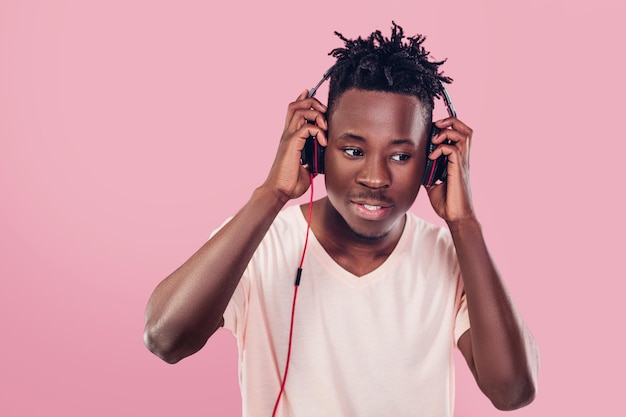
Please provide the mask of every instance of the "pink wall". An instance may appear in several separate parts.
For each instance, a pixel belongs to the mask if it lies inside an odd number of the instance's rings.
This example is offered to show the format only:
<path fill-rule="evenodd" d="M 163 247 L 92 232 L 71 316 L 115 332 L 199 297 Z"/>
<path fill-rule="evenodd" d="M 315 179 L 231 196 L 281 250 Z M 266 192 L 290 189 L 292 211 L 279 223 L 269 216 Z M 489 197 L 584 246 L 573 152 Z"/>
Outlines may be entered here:
<path fill-rule="evenodd" d="M 286 106 L 304 88 L 312 86 L 331 62 L 326 53 L 340 44 L 331 32 L 338 30 L 348 36 L 365 35 L 378 27 L 387 34 L 393 18 L 411 34 L 426 33 L 426 45 L 436 58 L 449 58 L 444 70 L 456 80 L 450 90 L 460 117 L 475 129 L 472 174 L 475 203 L 493 253 L 519 307 L 540 344 L 543 360 L 537 401 L 514 416 L 613 415 L 621 406 L 621 377 L 626 370 L 623 352 L 623 282 L 624 188 L 621 171 L 625 150 L 622 120 L 625 64 L 623 58 L 624 8 L 619 1 L 568 2 L 518 1 L 432 2 L 369 1 L 349 2 L 239 2 L 161 1 L 0 1 L 0 318 L 0 416 L 235 416 L 240 414 L 234 337 L 222 331 L 198 354 L 172 367 L 159 361 L 142 346 L 143 308 L 152 288 L 199 247 L 213 229 L 241 206 L 268 171 L 282 127 Z M 459 361 L 457 416 L 502 416 L 481 396 L 464 365 Z M 432 220 L 433 215 L 423 194 L 413 210 Z"/>

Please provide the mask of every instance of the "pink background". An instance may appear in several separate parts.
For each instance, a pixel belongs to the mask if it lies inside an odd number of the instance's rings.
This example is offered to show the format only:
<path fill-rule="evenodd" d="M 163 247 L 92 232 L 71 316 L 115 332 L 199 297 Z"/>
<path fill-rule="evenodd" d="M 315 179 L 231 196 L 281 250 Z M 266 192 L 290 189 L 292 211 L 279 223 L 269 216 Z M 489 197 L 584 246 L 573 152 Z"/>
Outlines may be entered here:
<path fill-rule="evenodd" d="M 326 54 L 340 43 L 333 29 L 352 37 L 380 28 L 387 35 L 393 18 L 410 34 L 423 33 L 435 58 L 449 58 L 444 71 L 456 80 L 449 89 L 460 117 L 475 129 L 472 175 L 475 203 L 492 251 L 520 309 L 540 344 L 542 359 L 539 395 L 534 403 L 513 416 L 584 415 L 621 414 L 625 365 L 623 350 L 623 286 L 624 186 L 621 171 L 625 151 L 622 109 L 624 94 L 624 7 L 620 1 L 446 1 L 319 1 L 217 2 L 201 1 L 49 1 L 1 0 L 0 5 L 0 315 L 0 416 L 240 416 L 234 337 L 220 331 L 200 353 L 170 367 L 145 350 L 141 337 L 145 302 L 154 286 L 187 258 L 227 216 L 234 214 L 264 178 L 272 161 L 287 105 L 302 89 L 313 86 L 332 61 Z M 464 364 L 459 361 L 456 416 L 501 416 L 479 392 Z M 423 194 L 413 210 L 437 222 Z"/>

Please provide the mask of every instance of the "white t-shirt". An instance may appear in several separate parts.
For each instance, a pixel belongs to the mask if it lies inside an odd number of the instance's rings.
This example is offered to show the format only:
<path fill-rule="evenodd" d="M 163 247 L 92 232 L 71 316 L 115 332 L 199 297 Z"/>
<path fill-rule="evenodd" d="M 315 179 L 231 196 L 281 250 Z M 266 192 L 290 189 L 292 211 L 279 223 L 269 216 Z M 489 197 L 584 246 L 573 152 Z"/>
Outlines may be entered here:
<path fill-rule="evenodd" d="M 342 416 L 376 417 L 385 416 L 452 416 L 454 401 L 454 368 L 453 351 L 456 341 L 470 326 L 456 254 L 449 231 L 429 224 L 408 212 L 406 226 L 396 248 L 382 265 L 367 275 L 357 277 L 339 266 L 326 252 L 311 231 L 296 304 L 291 360 L 285 390 L 276 415 L 297 417 Z M 237 339 L 239 355 L 239 375 L 244 417 L 270 417 L 279 391 L 286 361 L 295 279 L 306 235 L 306 221 L 298 206 L 290 206 L 279 214 L 251 260 L 224 314 L 224 327 L 231 330 Z"/>

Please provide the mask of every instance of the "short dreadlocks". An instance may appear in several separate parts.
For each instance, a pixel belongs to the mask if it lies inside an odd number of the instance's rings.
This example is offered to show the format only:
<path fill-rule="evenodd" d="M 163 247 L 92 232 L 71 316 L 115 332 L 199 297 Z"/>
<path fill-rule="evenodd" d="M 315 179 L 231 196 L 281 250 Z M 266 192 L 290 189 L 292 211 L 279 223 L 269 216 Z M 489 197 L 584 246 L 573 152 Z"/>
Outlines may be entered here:
<path fill-rule="evenodd" d="M 378 29 L 366 39 L 360 37 L 352 41 L 335 31 L 338 37 L 345 42 L 345 47 L 332 50 L 329 54 L 338 60 L 332 70 L 329 88 L 328 106 L 331 113 L 337 99 L 347 90 L 353 88 L 365 90 L 390 92 L 415 96 L 419 99 L 428 115 L 432 113 L 434 98 L 438 98 L 442 93 L 442 83 L 449 83 L 453 80 L 437 70 L 446 61 L 428 61 L 429 53 L 422 47 L 425 37 L 421 35 L 405 38 L 403 29 L 393 21 L 391 38 L 385 38 Z"/>

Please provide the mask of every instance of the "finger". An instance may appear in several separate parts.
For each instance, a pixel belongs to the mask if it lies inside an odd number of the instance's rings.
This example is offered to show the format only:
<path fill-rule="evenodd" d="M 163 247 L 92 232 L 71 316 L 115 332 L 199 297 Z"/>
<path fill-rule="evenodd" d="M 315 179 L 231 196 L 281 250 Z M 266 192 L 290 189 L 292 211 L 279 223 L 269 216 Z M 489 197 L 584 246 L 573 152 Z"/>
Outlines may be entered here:
<path fill-rule="evenodd" d="M 459 175 L 463 175 L 463 171 L 469 169 L 469 159 L 464 157 L 462 153 L 458 147 L 454 145 L 442 144 L 436 148 L 428 156 L 429 159 L 434 160 L 444 155 L 447 159 L 447 168 L 448 176 L 452 175 L 454 176 L 457 171 Z"/>
<path fill-rule="evenodd" d="M 470 147 L 470 137 L 466 136 L 459 132 L 451 129 L 444 129 L 432 138 L 432 142 L 437 145 L 443 145 L 454 146 L 460 150 L 461 154 L 465 159 L 469 159 Z"/>
<path fill-rule="evenodd" d="M 306 110 L 297 110 L 294 114 L 289 124 L 288 129 L 292 129 L 290 130 L 293 131 L 300 129 L 302 125 L 306 123 L 316 125 L 321 128 L 325 130 L 327 129 L 327 123 L 324 114 L 316 110 L 312 109 L 308 109 Z"/>
<path fill-rule="evenodd" d="M 472 129 L 464 123 L 455 117 L 450 117 L 435 121 L 435 125 L 441 129 L 451 128 L 460 132 L 467 136 L 471 137 L 473 133 Z"/>
<path fill-rule="evenodd" d="M 468 141 L 469 137 L 461 132 L 451 129 L 442 129 L 432 138 L 432 142 L 436 144 L 445 143 L 447 140 L 449 144 L 451 142 L 453 143 L 462 144 Z"/>
<path fill-rule="evenodd" d="M 327 146 L 327 139 L 326 134 L 324 130 L 314 125 L 310 124 L 305 124 L 295 132 L 294 136 L 305 140 L 312 136 L 312 137 L 316 138 L 319 143 L 323 146 Z M 303 140 L 300 150 L 304 147 L 304 142 Z"/>
<path fill-rule="evenodd" d="M 465 158 L 469 158 L 470 149 L 470 145 L 473 133 L 472 129 L 457 119 L 455 118 L 448 118 L 435 122 L 436 126 L 441 128 L 440 132 L 432 138 L 432 142 L 435 144 L 447 143 L 452 142 L 460 149 Z"/>
<path fill-rule="evenodd" d="M 452 131 L 459 132 L 461 136 L 450 137 L 449 139 L 456 142 L 462 141 L 469 142 L 473 136 L 473 130 L 468 126 L 464 123 L 455 117 L 451 117 L 439 120 L 434 122 L 437 127 L 444 131 Z M 459 138 L 458 140 L 455 138 Z"/>
<path fill-rule="evenodd" d="M 302 98 L 299 96 L 297 100 L 289 104 L 287 113 L 289 117 L 296 111 L 300 109 L 314 109 L 321 112 L 326 112 L 327 106 L 323 104 L 317 99 L 314 97 L 306 97 Z"/>
<path fill-rule="evenodd" d="M 296 111 L 301 110 L 316 110 L 322 113 L 325 113 L 328 107 L 324 105 L 315 98 L 301 98 L 301 100 L 299 95 L 299 99 L 289 104 L 286 116 L 285 123 L 285 128 L 286 130 L 293 118 Z"/>
<path fill-rule="evenodd" d="M 296 99 L 296 101 L 299 101 L 307 97 L 308 93 L 309 90 L 306 89 L 302 91 Z"/>
<path fill-rule="evenodd" d="M 443 156 L 450 157 L 454 155 L 460 154 L 460 149 L 456 145 L 452 144 L 441 144 L 435 148 L 427 157 L 432 160 L 436 160 L 438 157 Z"/>

